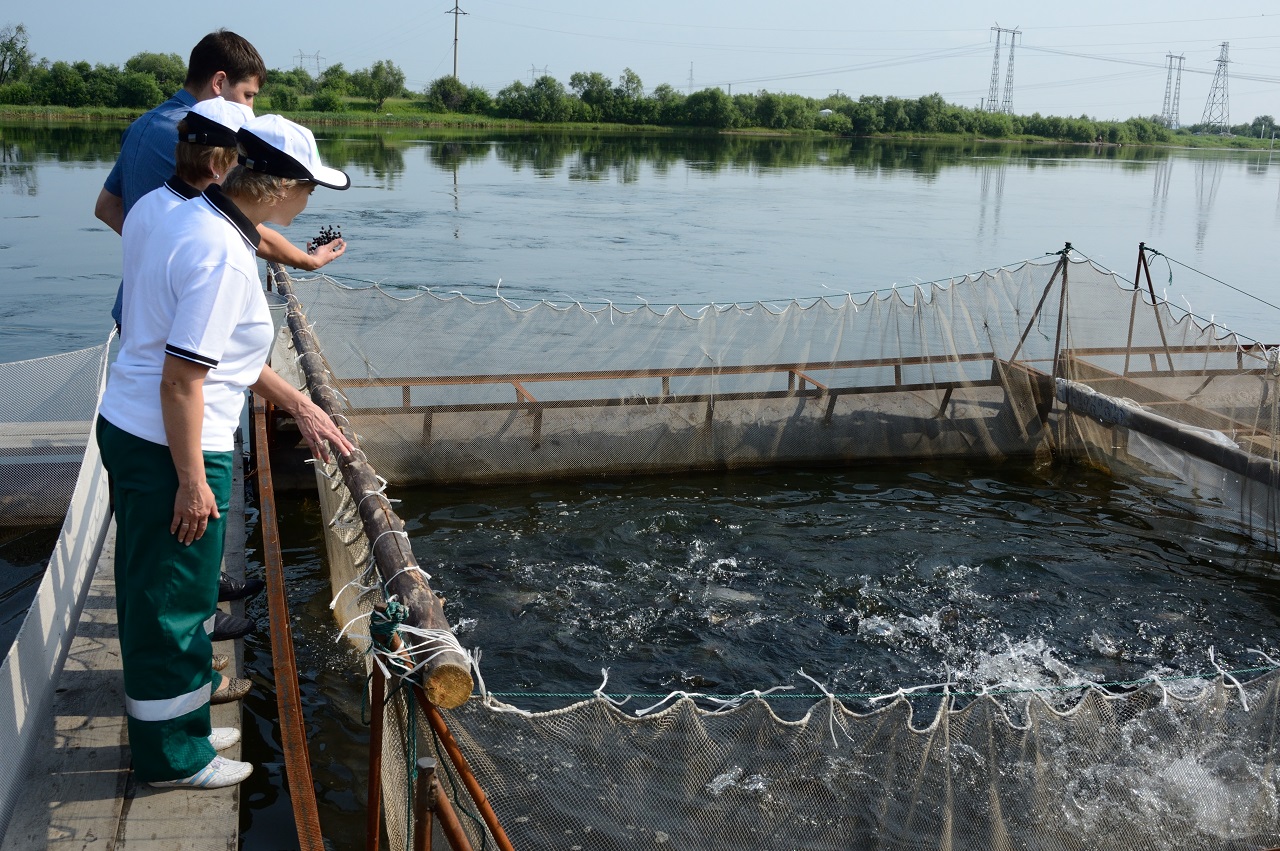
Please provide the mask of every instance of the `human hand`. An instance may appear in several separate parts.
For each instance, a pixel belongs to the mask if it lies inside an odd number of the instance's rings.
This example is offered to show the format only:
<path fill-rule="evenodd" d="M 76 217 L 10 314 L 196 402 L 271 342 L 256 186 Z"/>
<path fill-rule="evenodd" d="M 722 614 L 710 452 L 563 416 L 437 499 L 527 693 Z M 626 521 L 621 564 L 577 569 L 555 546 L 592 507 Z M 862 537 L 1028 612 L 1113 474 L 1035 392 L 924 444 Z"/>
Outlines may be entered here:
<path fill-rule="evenodd" d="M 344 254 L 346 247 L 345 240 L 340 238 L 321 246 L 315 246 L 312 242 L 308 243 L 307 253 L 314 259 L 311 271 L 321 268 Z"/>
<path fill-rule="evenodd" d="M 295 420 L 303 437 L 311 449 L 313 456 L 327 462 L 331 459 L 326 442 L 340 453 L 342 457 L 348 456 L 355 448 L 341 430 L 320 407 L 304 397 L 303 402 L 293 414 Z"/>
<path fill-rule="evenodd" d="M 203 537 L 210 519 L 215 519 L 220 516 L 213 494 L 206 480 L 200 479 L 185 483 L 180 482 L 175 499 L 174 513 L 169 532 L 176 535 L 180 543 L 187 546 Z"/>

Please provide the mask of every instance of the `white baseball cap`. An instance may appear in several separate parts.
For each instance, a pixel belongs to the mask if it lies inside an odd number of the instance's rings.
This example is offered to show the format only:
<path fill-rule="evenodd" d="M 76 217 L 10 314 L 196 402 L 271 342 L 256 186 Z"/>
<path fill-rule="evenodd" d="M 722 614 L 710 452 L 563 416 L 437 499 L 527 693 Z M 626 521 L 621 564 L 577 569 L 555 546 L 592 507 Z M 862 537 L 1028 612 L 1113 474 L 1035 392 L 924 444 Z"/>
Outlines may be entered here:
<path fill-rule="evenodd" d="M 247 122 L 255 118 L 252 110 L 246 105 L 228 101 L 219 96 L 196 103 L 185 117 L 186 131 L 181 137 L 182 142 L 220 147 L 236 147 L 236 132 Z"/>
<path fill-rule="evenodd" d="M 350 178 L 345 172 L 322 165 L 315 139 L 311 131 L 279 115 L 270 114 L 256 117 L 242 125 L 236 134 L 240 150 L 239 162 L 248 169 L 279 177 L 310 181 L 334 189 L 344 190 L 350 187 Z"/>

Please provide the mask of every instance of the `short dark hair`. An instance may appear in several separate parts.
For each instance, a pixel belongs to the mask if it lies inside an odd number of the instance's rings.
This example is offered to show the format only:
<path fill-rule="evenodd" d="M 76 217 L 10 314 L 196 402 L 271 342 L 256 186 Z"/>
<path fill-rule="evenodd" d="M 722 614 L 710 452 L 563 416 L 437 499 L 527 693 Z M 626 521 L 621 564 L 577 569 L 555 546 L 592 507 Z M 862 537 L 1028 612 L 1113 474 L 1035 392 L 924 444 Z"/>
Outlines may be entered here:
<path fill-rule="evenodd" d="M 266 82 L 266 69 L 263 59 L 251 43 L 242 37 L 226 29 L 221 29 L 205 36 L 193 49 L 190 55 L 185 85 L 191 87 L 201 87 L 208 83 L 219 70 L 225 72 L 230 83 L 234 85 L 255 76 L 260 85 Z"/>

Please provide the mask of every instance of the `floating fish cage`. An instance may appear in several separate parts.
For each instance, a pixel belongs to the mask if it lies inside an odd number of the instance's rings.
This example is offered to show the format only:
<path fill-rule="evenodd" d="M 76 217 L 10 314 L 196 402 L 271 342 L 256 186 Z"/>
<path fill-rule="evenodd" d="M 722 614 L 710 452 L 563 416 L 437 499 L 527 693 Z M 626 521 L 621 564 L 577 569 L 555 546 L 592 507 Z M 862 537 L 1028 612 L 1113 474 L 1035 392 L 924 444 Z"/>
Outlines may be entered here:
<path fill-rule="evenodd" d="M 604 693 L 549 713 L 524 711 L 491 695 L 439 611 L 416 613 L 401 591 L 411 576 L 419 599 L 436 600 L 386 496 L 386 484 L 481 483 L 770 467 L 969 459 L 1083 462 L 1122 477 L 1157 478 L 1190 504 L 1228 519 L 1274 550 L 1276 541 L 1280 375 L 1275 349 L 1204 322 L 1155 297 L 1142 252 L 1134 282 L 1072 255 L 1070 246 L 1044 263 L 1026 263 L 877 295 L 700 308 L 569 304 L 343 286 L 325 277 L 275 280 L 291 297 L 290 326 L 272 363 L 323 402 L 359 444 L 358 463 L 384 478 L 357 484 L 340 465 L 317 471 L 339 624 L 369 655 L 372 677 L 409 682 L 379 715 L 387 826 L 396 848 L 432 817 L 405 805 L 411 786 L 441 790 L 459 821 L 450 846 L 589 849 L 790 847 L 799 848 L 1257 848 L 1280 843 L 1280 774 L 1276 763 L 1280 684 L 1274 661 L 1243 679 L 1228 671 L 1190 685 L 1148 682 L 1120 691 L 1086 687 L 1067 709 L 1034 694 L 1010 700 L 938 690 L 932 715 L 915 717 L 905 691 L 860 715 L 829 694 L 797 720 L 782 720 L 759 694 L 708 702 L 679 694 L 654 711 L 627 713 Z M 476 672 L 477 696 L 438 687 L 437 669 Z M 440 762 L 416 779 L 406 742 Z M 1136 826 L 1128 814 L 1153 804 L 1165 815 Z"/>

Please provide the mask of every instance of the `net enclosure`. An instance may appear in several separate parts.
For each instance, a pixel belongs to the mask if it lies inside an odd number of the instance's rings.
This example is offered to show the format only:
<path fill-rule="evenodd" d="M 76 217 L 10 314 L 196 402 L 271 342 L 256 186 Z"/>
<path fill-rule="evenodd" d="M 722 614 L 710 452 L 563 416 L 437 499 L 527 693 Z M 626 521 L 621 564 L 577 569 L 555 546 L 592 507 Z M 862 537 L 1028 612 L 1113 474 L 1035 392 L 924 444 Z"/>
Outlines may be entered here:
<path fill-rule="evenodd" d="M 1280 414 L 1276 350 L 1202 321 L 1155 297 L 1141 252 L 1138 280 L 1127 281 L 1067 248 L 1048 259 L 869 296 L 702 308 L 563 304 L 347 287 L 322 277 L 293 282 L 294 310 L 322 349 L 319 383 L 333 392 L 368 461 L 393 485 L 506 481 L 808 464 L 912 463 L 955 458 L 1083 461 L 1118 476 L 1156 477 L 1201 509 L 1216 512 L 1275 548 Z M 1266 848 L 1280 843 L 1280 772 L 1275 759 L 1280 707 L 1275 661 L 1262 654 L 1262 667 L 1176 684 L 1148 680 L 1120 690 L 1085 686 L 1070 696 L 959 694 L 939 685 L 923 709 L 906 693 L 888 696 L 868 712 L 854 712 L 832 694 L 784 718 L 759 694 L 709 702 L 684 696 L 641 714 L 618 706 L 605 694 L 549 712 L 527 712 L 485 693 L 441 713 L 515 848 L 679 848 Z M 349 492 L 331 470 L 318 476 L 338 622 L 361 647 L 370 647 L 387 593 L 358 510 L 372 494 Z M 387 724 L 386 753 L 434 750 L 448 766 L 451 754 L 403 689 Z M 399 842 L 409 833 L 405 765 L 384 764 L 389 827 Z M 494 832 L 478 819 L 466 823 L 474 847 L 499 847 Z M 473 813 L 480 802 L 456 784 L 456 808 Z M 397 669 L 383 649 L 368 664 Z"/>
<path fill-rule="evenodd" d="M 13 526 L 61 523 L 69 505 L 89 437 L 105 372 L 110 342 L 58 355 L 0 364 L 0 458 L 0 526 Z"/>

